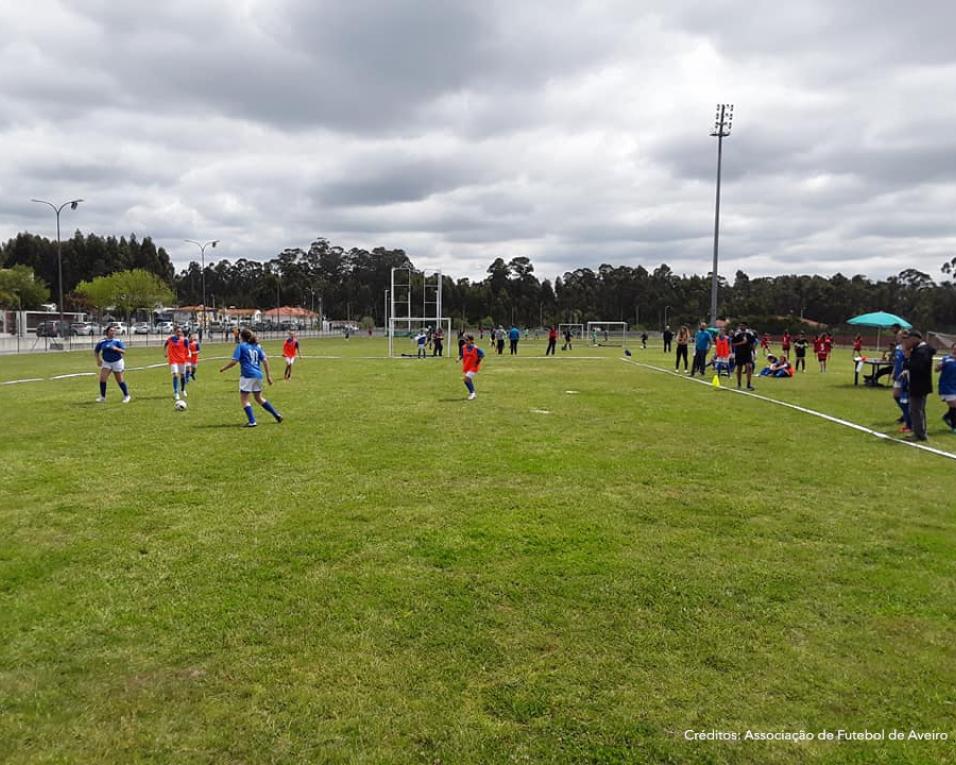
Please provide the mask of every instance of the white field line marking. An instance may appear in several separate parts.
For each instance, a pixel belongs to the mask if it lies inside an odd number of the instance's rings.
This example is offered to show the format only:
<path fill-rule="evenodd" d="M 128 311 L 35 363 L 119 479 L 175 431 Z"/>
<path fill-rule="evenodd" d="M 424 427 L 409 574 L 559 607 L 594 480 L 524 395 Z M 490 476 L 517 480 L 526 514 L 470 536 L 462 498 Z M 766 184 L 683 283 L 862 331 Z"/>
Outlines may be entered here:
<path fill-rule="evenodd" d="M 26 383 L 35 382 L 39 382 L 44 381 L 44 378 L 26 378 L 28 379 L 11 380 L 0 383 L 0 384 L 5 385 L 12 385 Z"/>
<path fill-rule="evenodd" d="M 743 395 L 788 408 L 807 414 L 871 435 L 877 438 L 900 444 L 954 460 L 956 460 L 956 454 L 919 443 L 903 440 L 892 436 L 840 418 L 790 403 L 774 399 L 751 392 L 735 388 L 722 386 L 722 389 L 736 394 Z M 685 380 L 710 387 L 711 383 L 704 379 L 689 377 L 676 372 L 623 357 L 620 360 L 661 373 L 678 377 Z"/>

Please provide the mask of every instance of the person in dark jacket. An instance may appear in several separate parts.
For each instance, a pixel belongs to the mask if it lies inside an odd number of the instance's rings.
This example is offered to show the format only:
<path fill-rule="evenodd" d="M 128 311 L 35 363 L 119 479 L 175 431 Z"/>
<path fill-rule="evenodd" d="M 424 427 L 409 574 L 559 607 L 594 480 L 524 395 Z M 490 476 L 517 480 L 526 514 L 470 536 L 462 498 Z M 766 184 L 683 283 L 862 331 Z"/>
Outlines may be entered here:
<path fill-rule="evenodd" d="M 921 333 L 910 330 L 903 343 L 906 355 L 905 370 L 908 377 L 909 389 L 909 408 L 912 425 L 912 441 L 927 441 L 926 420 L 926 401 L 933 390 L 932 375 L 934 348 L 923 340 Z"/>
<path fill-rule="evenodd" d="M 669 326 L 665 326 L 663 333 L 662 332 L 663 348 L 664 352 L 666 353 L 671 351 L 672 342 L 673 338 L 673 333 Z"/>

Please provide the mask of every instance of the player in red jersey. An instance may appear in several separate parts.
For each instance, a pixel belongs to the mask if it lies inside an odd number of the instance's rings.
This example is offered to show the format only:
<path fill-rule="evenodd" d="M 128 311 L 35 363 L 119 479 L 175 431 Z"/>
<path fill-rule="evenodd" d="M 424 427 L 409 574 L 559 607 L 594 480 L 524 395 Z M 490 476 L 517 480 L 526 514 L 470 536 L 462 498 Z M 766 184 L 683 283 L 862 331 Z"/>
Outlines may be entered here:
<path fill-rule="evenodd" d="M 478 372 L 485 354 L 481 349 L 474 344 L 474 335 L 468 334 L 464 338 L 465 342 L 461 349 L 463 379 L 464 383 L 469 392 L 468 400 L 474 400 L 477 395 L 474 383 L 474 379 Z"/>
<path fill-rule="evenodd" d="M 283 344 L 282 353 L 285 363 L 284 379 L 288 381 L 292 376 L 292 370 L 295 359 L 301 356 L 300 347 L 294 331 L 290 329 L 287 337 Z"/>
<path fill-rule="evenodd" d="M 770 343 L 771 339 L 769 334 L 765 332 L 761 337 L 760 342 L 760 347 L 766 357 L 770 351 Z"/>
<path fill-rule="evenodd" d="M 199 356 L 201 348 L 195 333 L 190 333 L 187 345 L 188 353 L 185 371 L 186 378 L 195 381 L 199 360 Z"/>
<path fill-rule="evenodd" d="M 786 329 L 783 334 L 781 342 L 782 350 L 783 355 L 787 355 L 789 357 L 792 341 L 792 337 L 788 329 Z"/>
<path fill-rule="evenodd" d="M 862 354 L 863 339 L 861 335 L 857 335 L 854 339 L 853 344 L 853 353 L 854 359 Z"/>
<path fill-rule="evenodd" d="M 186 368 L 189 353 L 187 340 L 181 327 L 176 327 L 175 334 L 167 338 L 164 345 L 172 377 L 174 396 L 175 400 L 180 400 L 180 383 L 183 397 L 187 397 L 186 386 L 187 381 Z"/>
<path fill-rule="evenodd" d="M 823 336 L 814 336 L 813 347 L 819 363 L 821 373 L 825 373 L 827 368 L 827 362 L 828 354 Z"/>

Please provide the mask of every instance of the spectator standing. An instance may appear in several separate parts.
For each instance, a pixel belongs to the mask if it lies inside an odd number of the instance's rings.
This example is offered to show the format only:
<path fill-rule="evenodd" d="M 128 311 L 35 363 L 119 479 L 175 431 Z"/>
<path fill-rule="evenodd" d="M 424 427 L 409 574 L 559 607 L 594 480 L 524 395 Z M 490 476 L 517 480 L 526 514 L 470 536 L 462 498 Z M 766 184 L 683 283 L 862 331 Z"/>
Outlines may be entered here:
<path fill-rule="evenodd" d="M 688 360 L 688 346 L 690 339 L 690 335 L 689 330 L 686 325 L 681 325 L 677 334 L 676 343 L 676 357 L 675 370 L 679 371 L 681 359 L 683 359 L 684 365 L 684 371 L 687 372 Z"/>
<path fill-rule="evenodd" d="M 746 323 L 740 322 L 737 329 L 732 338 L 732 347 L 734 351 L 737 380 L 737 387 L 740 388 L 742 380 L 742 374 L 746 372 L 747 390 L 754 390 L 752 379 L 754 361 L 754 353 L 757 343 L 757 338 L 754 332 L 748 328 Z"/>
<path fill-rule="evenodd" d="M 663 348 L 665 353 L 671 352 L 672 347 L 673 333 L 668 325 L 666 325 L 662 334 Z"/>
<path fill-rule="evenodd" d="M 701 376 L 705 376 L 707 360 L 707 355 L 710 349 L 712 342 L 712 338 L 707 328 L 706 322 L 700 321 L 698 330 L 695 335 L 695 353 L 691 370 L 691 377 L 699 371 Z"/>
<path fill-rule="evenodd" d="M 496 336 L 497 347 L 497 351 L 498 355 L 502 355 L 504 350 L 505 336 L 505 332 L 502 326 L 499 325 Z"/>
<path fill-rule="evenodd" d="M 897 419 L 897 424 L 902 424 L 908 432 L 911 428 L 911 422 L 907 398 L 904 394 L 906 353 L 904 346 L 905 334 L 899 325 L 894 325 L 895 331 L 895 343 L 891 356 L 893 364 L 891 374 L 893 382 L 892 393 L 895 403 L 901 411 L 901 416 Z"/>
<path fill-rule="evenodd" d="M 520 330 L 515 326 L 513 324 L 508 333 L 510 348 L 510 355 L 516 355 L 518 351 L 518 344 L 520 337 Z"/>
<path fill-rule="evenodd" d="M 950 353 L 944 356 L 936 366 L 936 371 L 940 373 L 938 388 L 940 397 L 947 406 L 947 411 L 943 416 L 944 421 L 956 434 L 956 342 L 950 347 Z"/>
<path fill-rule="evenodd" d="M 550 327 L 548 337 L 548 343 L 546 351 L 546 355 L 555 355 L 556 343 L 558 336 L 558 330 L 556 326 L 552 324 Z"/>
<path fill-rule="evenodd" d="M 910 440 L 927 441 L 926 414 L 926 400 L 932 392 L 932 373 L 934 348 L 924 341 L 921 334 L 916 331 L 909 331 L 904 343 L 907 355 L 906 365 L 909 383 L 909 406 L 913 432 Z"/>

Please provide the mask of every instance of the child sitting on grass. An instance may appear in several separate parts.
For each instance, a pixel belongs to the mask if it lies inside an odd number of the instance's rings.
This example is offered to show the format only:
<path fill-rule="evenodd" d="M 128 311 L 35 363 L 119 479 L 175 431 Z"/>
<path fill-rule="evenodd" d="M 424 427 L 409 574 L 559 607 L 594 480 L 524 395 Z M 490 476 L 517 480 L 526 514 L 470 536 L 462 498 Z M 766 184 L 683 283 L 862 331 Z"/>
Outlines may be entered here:
<path fill-rule="evenodd" d="M 760 372 L 760 376 L 768 376 L 782 378 L 790 378 L 793 374 L 793 370 L 786 356 L 777 357 L 769 355 L 766 360 L 771 363 Z"/>

